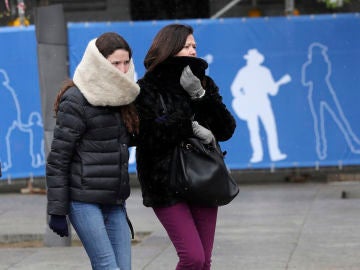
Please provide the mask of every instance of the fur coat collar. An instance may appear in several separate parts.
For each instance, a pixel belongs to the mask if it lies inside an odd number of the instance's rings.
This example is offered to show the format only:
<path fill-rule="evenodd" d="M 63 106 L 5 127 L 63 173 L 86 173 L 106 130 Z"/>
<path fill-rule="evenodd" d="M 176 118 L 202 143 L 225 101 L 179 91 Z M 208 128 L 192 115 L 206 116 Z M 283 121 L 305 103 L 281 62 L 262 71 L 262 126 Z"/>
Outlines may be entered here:
<path fill-rule="evenodd" d="M 206 61 L 200 58 L 183 56 L 180 57 L 176 56 L 175 57 L 171 57 L 156 66 L 154 70 L 147 72 L 144 77 L 145 81 L 147 81 L 160 86 L 167 91 L 177 91 L 184 92 L 180 84 L 180 78 L 184 68 L 189 65 L 194 75 L 195 75 L 201 80 L 203 80 L 205 76 L 205 70 L 207 69 L 208 65 Z"/>
<path fill-rule="evenodd" d="M 85 51 L 82 59 L 75 71 L 73 79 L 74 82 L 89 103 L 95 106 L 119 106 L 126 105 L 134 101 L 139 93 L 139 86 L 134 81 L 134 65 L 132 59 L 127 73 L 123 73 L 118 70 L 100 53 L 95 44 L 96 39 L 92 39 L 89 43 Z"/>

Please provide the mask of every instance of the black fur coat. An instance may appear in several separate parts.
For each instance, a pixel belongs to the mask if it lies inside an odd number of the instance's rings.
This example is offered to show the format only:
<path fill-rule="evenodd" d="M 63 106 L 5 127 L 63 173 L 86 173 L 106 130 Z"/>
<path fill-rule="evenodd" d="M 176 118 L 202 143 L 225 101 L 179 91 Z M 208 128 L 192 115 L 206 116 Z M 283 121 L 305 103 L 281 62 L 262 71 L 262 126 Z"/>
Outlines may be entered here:
<path fill-rule="evenodd" d="M 157 66 L 153 71 L 147 72 L 143 78 L 138 81 L 140 88 L 140 93 L 135 102 L 140 118 L 140 131 L 136 154 L 137 170 L 143 197 L 143 205 L 151 207 L 169 206 L 181 200 L 175 194 L 170 191 L 168 186 L 170 173 L 169 168 L 173 149 L 182 139 L 193 136 L 192 127 L 192 116 L 201 125 L 211 130 L 217 140 L 222 141 L 230 139 L 234 132 L 236 125 L 234 118 L 223 103 L 218 88 L 212 79 L 204 74 L 208 65 L 203 59 L 191 57 L 172 57 Z M 197 100 L 192 100 L 180 84 L 180 77 L 183 70 L 188 64 L 192 71 L 201 81 L 206 92 L 205 96 Z M 159 94 L 162 96 L 168 113 L 164 113 Z"/>

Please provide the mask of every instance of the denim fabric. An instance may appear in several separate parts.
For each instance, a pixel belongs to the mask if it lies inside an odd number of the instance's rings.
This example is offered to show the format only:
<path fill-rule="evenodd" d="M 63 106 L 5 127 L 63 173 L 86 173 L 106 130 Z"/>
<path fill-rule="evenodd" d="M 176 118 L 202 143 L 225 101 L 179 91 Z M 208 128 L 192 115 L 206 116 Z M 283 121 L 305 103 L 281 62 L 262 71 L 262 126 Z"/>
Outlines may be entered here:
<path fill-rule="evenodd" d="M 130 232 L 126 217 L 126 211 L 125 206 L 113 205 L 102 205 L 72 201 L 70 205 L 70 211 L 69 218 L 81 241 L 90 259 L 93 270 L 131 270 L 131 243 Z"/>

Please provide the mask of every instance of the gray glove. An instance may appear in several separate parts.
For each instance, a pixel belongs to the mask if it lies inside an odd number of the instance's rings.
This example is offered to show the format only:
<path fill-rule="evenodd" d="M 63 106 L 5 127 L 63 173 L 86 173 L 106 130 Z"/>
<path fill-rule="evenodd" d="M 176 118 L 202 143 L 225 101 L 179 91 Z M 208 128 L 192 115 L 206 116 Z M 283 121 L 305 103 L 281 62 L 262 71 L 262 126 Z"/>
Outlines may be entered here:
<path fill-rule="evenodd" d="M 215 144 L 215 138 L 211 131 L 200 125 L 197 121 L 193 121 L 192 123 L 192 127 L 194 135 L 200 139 L 203 144 Z"/>
<path fill-rule="evenodd" d="M 183 70 L 182 74 L 180 78 L 180 83 L 186 92 L 190 95 L 191 99 L 195 99 L 203 97 L 205 95 L 205 91 L 202 86 L 200 81 L 192 72 L 189 66 L 186 66 Z"/>

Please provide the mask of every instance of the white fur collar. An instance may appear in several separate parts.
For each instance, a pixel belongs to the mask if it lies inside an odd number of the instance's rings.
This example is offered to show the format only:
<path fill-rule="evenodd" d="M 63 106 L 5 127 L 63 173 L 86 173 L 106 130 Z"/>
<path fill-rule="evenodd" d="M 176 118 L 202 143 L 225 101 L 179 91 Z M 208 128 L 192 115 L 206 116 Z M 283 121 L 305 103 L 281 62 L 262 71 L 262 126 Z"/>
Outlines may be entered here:
<path fill-rule="evenodd" d="M 117 106 L 126 105 L 134 101 L 139 93 L 139 86 L 134 81 L 134 66 L 132 58 L 128 72 L 124 74 L 117 69 L 100 53 L 95 44 L 96 39 L 92 39 L 89 43 L 85 51 L 82 59 L 75 71 L 73 81 L 85 97 L 89 103 L 95 106 Z"/>

